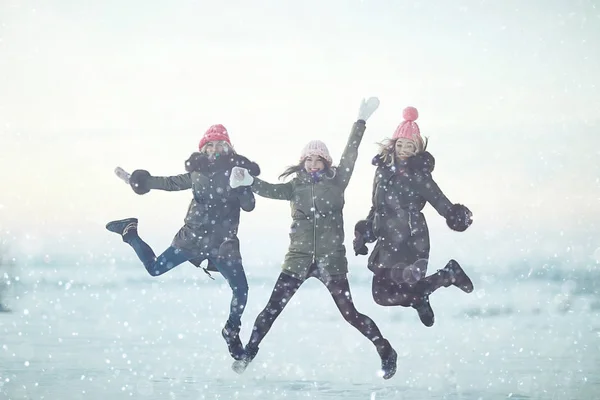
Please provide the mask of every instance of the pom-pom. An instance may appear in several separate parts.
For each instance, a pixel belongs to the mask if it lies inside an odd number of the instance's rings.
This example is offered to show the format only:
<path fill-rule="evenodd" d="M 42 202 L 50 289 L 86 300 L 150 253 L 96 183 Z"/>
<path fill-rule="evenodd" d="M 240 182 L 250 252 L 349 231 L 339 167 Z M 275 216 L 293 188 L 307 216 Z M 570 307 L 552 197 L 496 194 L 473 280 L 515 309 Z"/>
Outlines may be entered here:
<path fill-rule="evenodd" d="M 412 121 L 416 121 L 418 118 L 418 111 L 415 107 L 409 106 L 410 107 L 406 107 L 403 111 L 403 116 L 404 120 L 414 122 Z"/>

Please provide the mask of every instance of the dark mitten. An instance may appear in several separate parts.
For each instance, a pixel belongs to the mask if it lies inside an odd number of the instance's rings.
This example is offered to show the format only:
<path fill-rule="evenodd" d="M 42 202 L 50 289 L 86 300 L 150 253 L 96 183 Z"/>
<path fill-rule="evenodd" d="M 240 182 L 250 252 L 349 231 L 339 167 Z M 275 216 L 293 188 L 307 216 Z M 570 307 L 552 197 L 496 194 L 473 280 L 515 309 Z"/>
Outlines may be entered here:
<path fill-rule="evenodd" d="M 355 237 L 353 241 L 353 248 L 355 252 L 355 255 L 368 255 L 368 250 L 366 244 L 375 241 L 375 236 L 372 230 L 372 220 L 361 220 L 356 223 L 354 233 Z"/>
<path fill-rule="evenodd" d="M 235 166 L 246 168 L 250 174 L 251 175 L 255 177 L 260 175 L 260 168 L 258 164 L 249 160 L 249 159 L 241 155 L 237 154 L 234 158 L 232 167 Z"/>
<path fill-rule="evenodd" d="M 367 219 L 365 220 L 361 220 L 356 223 L 354 228 L 356 232 L 363 236 L 365 243 L 370 243 L 375 242 L 376 238 L 373 232 L 373 224 L 372 220 Z"/>
<path fill-rule="evenodd" d="M 407 166 L 411 169 L 415 171 L 419 171 L 423 172 L 430 173 L 434 170 L 435 164 L 435 160 L 433 156 L 429 152 L 425 151 L 417 154 L 407 159 Z"/>
<path fill-rule="evenodd" d="M 129 181 L 131 187 L 136 194 L 142 195 L 147 193 L 151 190 L 148 186 L 148 180 L 151 176 L 149 172 L 145 170 L 135 170 L 131 175 Z"/>
<path fill-rule="evenodd" d="M 253 195 L 252 189 L 248 186 L 238 186 L 240 187 L 232 188 L 230 189 L 232 193 L 239 197 L 244 196 L 248 196 Z"/>
<path fill-rule="evenodd" d="M 368 253 L 368 249 L 365 243 L 364 236 L 359 233 L 355 230 L 355 237 L 353 241 L 353 248 L 355 252 L 355 255 L 367 255 Z"/>
<path fill-rule="evenodd" d="M 187 172 L 194 172 L 207 173 L 209 165 L 209 160 L 206 154 L 198 152 L 194 152 L 190 157 L 185 163 L 185 168 Z"/>
<path fill-rule="evenodd" d="M 250 187 L 245 186 L 241 186 L 236 188 L 232 188 L 231 191 L 233 193 L 238 197 L 241 209 L 247 212 L 253 211 L 255 207 L 256 202 L 255 201 L 255 197 Z"/>
<path fill-rule="evenodd" d="M 465 206 L 461 204 L 453 204 L 446 214 L 446 222 L 448 226 L 452 230 L 461 232 L 466 230 L 472 223 L 472 212 Z"/>

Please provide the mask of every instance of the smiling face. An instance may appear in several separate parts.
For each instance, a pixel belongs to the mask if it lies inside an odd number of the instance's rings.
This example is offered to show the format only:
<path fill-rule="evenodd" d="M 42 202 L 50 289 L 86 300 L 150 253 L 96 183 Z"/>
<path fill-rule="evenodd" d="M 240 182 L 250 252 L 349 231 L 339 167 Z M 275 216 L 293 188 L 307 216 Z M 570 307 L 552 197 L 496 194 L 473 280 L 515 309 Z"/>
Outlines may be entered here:
<path fill-rule="evenodd" d="M 412 139 L 399 138 L 395 144 L 395 154 L 398 159 L 403 160 L 415 155 L 418 150 L 416 143 Z"/>
<path fill-rule="evenodd" d="M 214 159 L 218 156 L 229 152 L 229 147 L 227 143 L 223 141 L 211 141 L 206 143 L 203 147 L 201 151 L 207 155 L 209 159 Z"/>
<path fill-rule="evenodd" d="M 309 155 L 305 160 L 304 162 L 304 166 L 305 170 L 309 173 L 313 173 L 323 171 L 321 170 L 325 169 L 325 164 L 322 158 L 318 156 L 313 155 Z"/>

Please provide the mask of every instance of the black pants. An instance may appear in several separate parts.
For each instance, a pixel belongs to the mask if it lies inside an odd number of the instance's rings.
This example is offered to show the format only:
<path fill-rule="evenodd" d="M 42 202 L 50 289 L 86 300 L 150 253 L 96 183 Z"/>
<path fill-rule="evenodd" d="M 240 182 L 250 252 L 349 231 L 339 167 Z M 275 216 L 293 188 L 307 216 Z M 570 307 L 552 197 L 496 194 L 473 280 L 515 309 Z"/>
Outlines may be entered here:
<path fill-rule="evenodd" d="M 394 275 L 394 269 L 380 269 L 374 273 L 372 284 L 372 295 L 375 302 L 380 305 L 385 306 L 394 306 L 417 307 L 427 300 L 429 295 L 441 287 L 448 286 L 448 278 L 443 270 L 421 279 L 414 283 L 404 282 Z"/>
<path fill-rule="evenodd" d="M 329 276 L 325 277 L 319 269 L 313 263 L 307 278 L 314 277 L 320 280 L 327 288 L 344 319 L 353 326 L 378 347 L 389 346 L 383 338 L 379 329 L 371 318 L 358 312 L 352 300 L 347 275 Z M 268 332 L 277 318 L 304 281 L 293 277 L 282 272 L 279 276 L 266 307 L 260 313 L 256 319 L 250 339 L 249 346 L 257 348 Z"/>

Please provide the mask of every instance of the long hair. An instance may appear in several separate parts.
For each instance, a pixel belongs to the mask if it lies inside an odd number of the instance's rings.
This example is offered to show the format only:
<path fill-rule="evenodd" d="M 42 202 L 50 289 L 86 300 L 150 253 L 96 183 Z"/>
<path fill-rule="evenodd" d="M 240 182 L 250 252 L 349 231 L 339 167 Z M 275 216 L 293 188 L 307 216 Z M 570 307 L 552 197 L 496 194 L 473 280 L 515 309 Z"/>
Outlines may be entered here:
<path fill-rule="evenodd" d="M 396 151 L 395 147 L 398 139 L 389 138 L 377 143 L 379 150 L 378 154 L 384 164 L 391 167 L 395 164 L 396 158 Z M 426 137 L 420 141 L 414 141 L 416 149 L 415 155 L 416 154 L 426 151 L 428 143 L 428 137 Z"/>
<path fill-rule="evenodd" d="M 302 159 L 298 164 L 287 167 L 281 175 L 279 175 L 279 179 L 282 180 L 294 174 L 296 174 L 305 170 L 304 164 L 306 159 Z M 335 175 L 335 168 L 330 165 L 323 157 L 319 157 L 324 164 L 324 170 L 323 168 L 324 176 L 331 178 Z"/>

